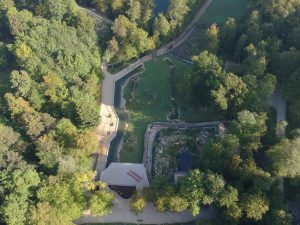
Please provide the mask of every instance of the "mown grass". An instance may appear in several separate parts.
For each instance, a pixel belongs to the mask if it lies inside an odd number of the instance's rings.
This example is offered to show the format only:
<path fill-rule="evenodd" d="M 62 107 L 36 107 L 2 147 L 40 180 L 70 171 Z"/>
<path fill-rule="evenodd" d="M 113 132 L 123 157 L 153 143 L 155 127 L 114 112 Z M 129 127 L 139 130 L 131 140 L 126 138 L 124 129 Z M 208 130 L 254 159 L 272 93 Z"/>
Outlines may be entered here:
<path fill-rule="evenodd" d="M 248 3 L 249 5 L 249 0 L 213 0 L 212 4 L 210 6 L 207 10 L 207 11 L 201 20 L 201 23 L 209 25 L 215 23 L 220 24 L 224 23 L 227 19 L 229 17 L 235 18 L 237 20 L 241 19 L 245 14 L 246 16 L 247 9 Z"/>
<path fill-rule="evenodd" d="M 144 133 L 149 123 L 157 121 L 166 121 L 172 106 L 171 97 L 171 84 L 169 80 L 169 66 L 163 59 L 168 58 L 172 60 L 176 67 L 176 74 L 183 74 L 188 69 L 190 65 L 169 55 L 163 55 L 165 56 L 158 57 L 146 63 L 145 64 L 145 72 L 138 76 L 137 86 L 133 92 L 133 83 L 130 81 L 124 91 L 124 96 L 127 102 L 126 105 L 128 111 L 130 115 L 130 119 L 123 146 L 121 153 L 121 161 L 126 162 L 141 162 L 144 148 Z"/>

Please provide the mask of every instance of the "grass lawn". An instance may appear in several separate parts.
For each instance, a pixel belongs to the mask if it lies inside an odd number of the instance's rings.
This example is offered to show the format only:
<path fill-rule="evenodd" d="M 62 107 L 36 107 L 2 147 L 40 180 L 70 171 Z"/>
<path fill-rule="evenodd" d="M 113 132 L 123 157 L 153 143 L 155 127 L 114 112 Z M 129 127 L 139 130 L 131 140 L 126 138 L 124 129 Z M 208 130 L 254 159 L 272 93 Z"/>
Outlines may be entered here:
<path fill-rule="evenodd" d="M 176 67 L 176 73 L 183 73 L 190 65 L 169 55 L 163 55 L 165 56 L 158 57 L 150 61 L 145 63 L 145 72 L 138 76 L 135 90 L 133 91 L 133 85 L 130 81 L 124 91 L 124 96 L 127 102 L 126 107 L 130 114 L 130 119 L 128 128 L 124 140 L 123 147 L 121 153 L 121 162 L 141 162 L 144 148 L 144 135 L 147 125 L 152 122 L 159 121 L 166 121 L 172 106 L 171 97 L 171 84 L 169 80 L 169 66 L 163 59 L 168 58 L 172 60 Z"/>
<path fill-rule="evenodd" d="M 249 0 L 213 0 L 212 4 L 210 6 L 207 10 L 201 21 L 202 24 L 209 24 L 216 23 L 220 24 L 224 23 L 227 19 L 228 17 L 232 17 L 238 20 L 244 16 L 246 14 L 247 10 L 247 6 L 249 2 Z"/>

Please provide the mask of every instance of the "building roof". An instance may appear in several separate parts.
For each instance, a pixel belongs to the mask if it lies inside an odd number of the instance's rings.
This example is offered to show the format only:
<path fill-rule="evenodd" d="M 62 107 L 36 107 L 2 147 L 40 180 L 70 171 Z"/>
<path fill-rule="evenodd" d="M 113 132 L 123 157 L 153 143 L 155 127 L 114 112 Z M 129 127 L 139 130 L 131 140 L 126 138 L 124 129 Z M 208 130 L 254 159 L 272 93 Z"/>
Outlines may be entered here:
<path fill-rule="evenodd" d="M 105 182 L 109 185 L 122 186 L 136 187 L 139 188 L 148 187 L 149 185 L 148 176 L 147 178 L 146 170 L 143 164 L 127 163 L 111 163 L 105 170 L 101 172 L 100 179 L 100 181 Z"/>

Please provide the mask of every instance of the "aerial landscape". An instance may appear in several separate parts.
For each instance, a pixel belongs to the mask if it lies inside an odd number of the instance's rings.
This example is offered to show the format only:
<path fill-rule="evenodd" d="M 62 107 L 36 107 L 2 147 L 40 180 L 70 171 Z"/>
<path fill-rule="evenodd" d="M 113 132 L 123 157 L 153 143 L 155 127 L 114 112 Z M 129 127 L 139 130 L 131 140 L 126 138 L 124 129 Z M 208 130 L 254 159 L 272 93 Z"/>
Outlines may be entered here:
<path fill-rule="evenodd" d="M 109 225 L 155 224 L 186 225 L 300 225 L 300 0 L 0 0 L 0 225 Z"/>

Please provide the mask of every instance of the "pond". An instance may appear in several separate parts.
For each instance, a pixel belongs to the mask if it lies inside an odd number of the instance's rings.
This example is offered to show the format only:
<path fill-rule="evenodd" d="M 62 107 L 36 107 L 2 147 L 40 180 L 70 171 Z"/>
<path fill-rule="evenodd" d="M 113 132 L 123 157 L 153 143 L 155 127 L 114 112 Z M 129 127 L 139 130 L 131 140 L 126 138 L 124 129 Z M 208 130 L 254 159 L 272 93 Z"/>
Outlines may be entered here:
<path fill-rule="evenodd" d="M 155 7 L 153 12 L 154 14 L 154 16 L 156 16 L 160 13 L 166 13 L 168 9 L 169 5 L 169 0 L 155 0 Z"/>
<path fill-rule="evenodd" d="M 182 152 L 177 154 L 176 157 L 176 162 L 177 172 L 186 172 L 192 169 L 194 169 L 195 165 L 194 166 L 194 161 L 192 155 L 188 152 L 190 151 L 186 150 Z"/>

